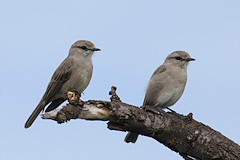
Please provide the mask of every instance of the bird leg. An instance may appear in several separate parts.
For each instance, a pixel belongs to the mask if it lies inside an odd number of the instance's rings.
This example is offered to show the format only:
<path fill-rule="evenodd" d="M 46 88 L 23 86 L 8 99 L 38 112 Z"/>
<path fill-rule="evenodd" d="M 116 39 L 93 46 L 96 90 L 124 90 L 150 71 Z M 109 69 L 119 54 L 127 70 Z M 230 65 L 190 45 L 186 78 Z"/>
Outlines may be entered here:
<path fill-rule="evenodd" d="M 177 113 L 176 112 L 168 107 L 165 107 L 173 113 Z"/>

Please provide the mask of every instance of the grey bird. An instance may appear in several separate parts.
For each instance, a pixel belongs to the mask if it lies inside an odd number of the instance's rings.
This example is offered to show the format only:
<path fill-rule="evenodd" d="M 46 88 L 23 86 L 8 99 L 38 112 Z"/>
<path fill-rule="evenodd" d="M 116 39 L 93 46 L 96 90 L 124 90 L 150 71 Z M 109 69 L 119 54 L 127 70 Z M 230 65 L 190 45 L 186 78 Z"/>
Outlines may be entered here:
<path fill-rule="evenodd" d="M 156 69 L 152 76 L 150 80 L 146 91 L 145 98 L 143 104 L 143 108 L 147 107 L 145 108 L 148 110 L 152 110 L 146 108 L 151 108 L 154 110 L 158 110 L 166 108 L 175 104 L 179 99 L 183 93 L 184 91 L 187 80 L 187 67 L 189 63 L 189 61 L 193 61 L 196 59 L 191 58 L 189 54 L 187 52 L 183 51 L 175 51 L 167 56 L 164 63 L 159 67 Z M 129 132 L 126 136 L 125 138 L 125 142 L 129 143 L 130 142 L 135 143 L 138 137 L 138 134 Z"/>
<path fill-rule="evenodd" d="M 60 65 L 56 70 L 53 75 L 41 100 L 28 119 L 25 124 L 25 128 L 29 128 L 40 113 L 49 104 L 50 104 L 44 112 L 48 112 L 56 108 L 66 100 L 65 92 L 69 90 L 73 90 L 73 89 L 77 91 L 81 94 L 86 88 L 91 80 L 93 69 L 92 61 L 91 57 L 95 51 L 100 51 L 100 49 L 96 48 L 92 42 L 85 40 L 79 40 L 72 45 L 70 49 L 69 54 L 67 57 Z"/>

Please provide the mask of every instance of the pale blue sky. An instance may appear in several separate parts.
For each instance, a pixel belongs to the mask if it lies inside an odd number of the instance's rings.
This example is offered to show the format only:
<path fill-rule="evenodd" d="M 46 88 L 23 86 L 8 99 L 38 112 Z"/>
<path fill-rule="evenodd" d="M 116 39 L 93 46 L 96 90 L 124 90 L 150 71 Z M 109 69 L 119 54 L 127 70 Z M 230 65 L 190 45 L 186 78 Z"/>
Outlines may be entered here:
<path fill-rule="evenodd" d="M 138 106 L 142 104 L 147 83 L 154 70 L 163 63 L 166 56 L 176 50 L 183 50 L 189 52 L 192 57 L 198 59 L 189 65 L 187 85 L 183 97 L 171 108 L 184 115 L 192 112 L 195 119 L 208 125 L 238 143 L 240 142 L 239 89 L 240 69 L 239 65 L 240 55 L 239 49 L 240 43 L 240 0 L 203 0 L 199 1 L 185 0 L 137 0 L 133 1 L 125 0 L 118 1 L 102 0 L 93 0 L 43 1 L 18 0 L 12 1 L 0 0 L 0 52 L 1 56 L 0 71 L 1 122 L 0 129 L 0 159 L 9 160 L 48 160 L 52 159 L 65 160 L 104 160 L 108 159 L 121 160 L 136 159 L 140 160 L 160 159 L 164 160 L 181 159 L 177 154 L 150 138 L 140 136 L 136 144 L 126 144 L 123 140 L 126 133 L 107 130 L 105 122 L 91 122 L 83 120 L 72 120 L 66 124 L 58 125 L 55 121 L 37 119 L 31 128 L 24 129 L 24 123 L 41 98 L 52 75 L 57 67 L 67 55 L 71 44 L 77 40 L 85 39 L 93 42 L 97 47 L 103 50 L 93 55 L 94 73 L 90 85 L 85 91 L 83 99 L 109 100 L 108 92 L 113 84 L 119 88 L 117 92 L 124 102 Z"/>

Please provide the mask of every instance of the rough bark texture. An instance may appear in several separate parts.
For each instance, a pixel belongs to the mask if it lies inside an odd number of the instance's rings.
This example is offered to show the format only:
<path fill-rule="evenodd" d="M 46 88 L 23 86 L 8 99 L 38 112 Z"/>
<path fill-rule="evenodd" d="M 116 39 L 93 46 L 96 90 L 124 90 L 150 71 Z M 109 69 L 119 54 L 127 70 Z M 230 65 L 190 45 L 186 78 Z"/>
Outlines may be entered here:
<path fill-rule="evenodd" d="M 69 104 L 60 110 L 55 110 L 55 111 L 42 114 L 42 118 L 55 120 L 59 123 L 67 122 L 65 121 L 78 118 L 92 120 L 101 120 L 108 121 L 108 128 L 112 130 L 127 131 L 138 133 L 145 136 L 151 137 L 163 144 L 172 150 L 179 153 L 184 159 L 194 159 L 192 158 L 203 160 L 240 160 L 240 146 L 218 132 L 208 126 L 194 120 L 191 113 L 186 116 L 171 112 L 159 111 L 159 114 L 146 111 L 138 107 L 127 104 L 122 102 L 115 92 L 116 88 L 112 87 L 110 94 L 112 95 L 111 102 L 101 101 L 94 101 L 80 102 L 76 105 Z"/>

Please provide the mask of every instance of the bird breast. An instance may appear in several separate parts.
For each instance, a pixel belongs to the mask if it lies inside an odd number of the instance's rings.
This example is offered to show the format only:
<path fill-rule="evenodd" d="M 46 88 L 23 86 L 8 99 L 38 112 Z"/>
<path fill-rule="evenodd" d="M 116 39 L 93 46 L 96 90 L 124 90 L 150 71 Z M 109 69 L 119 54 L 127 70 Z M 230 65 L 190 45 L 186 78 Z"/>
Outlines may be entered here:
<path fill-rule="evenodd" d="M 84 60 L 80 58 L 76 58 L 75 57 L 73 65 L 74 64 L 73 68 L 74 68 L 71 74 L 70 79 L 70 80 L 65 83 L 63 87 L 63 91 L 65 92 L 65 91 L 73 89 L 77 89 L 78 91 L 83 92 L 85 90 L 89 83 L 91 79 L 92 75 L 93 68 L 91 59 L 84 59 Z"/>
<path fill-rule="evenodd" d="M 171 106 L 177 102 L 182 95 L 184 91 L 187 79 L 187 75 L 185 71 L 183 70 L 179 70 L 177 71 L 173 71 L 169 73 L 168 81 L 166 81 L 162 90 L 160 91 L 159 96 L 157 100 L 157 106 L 161 108 L 163 108 Z"/>
<path fill-rule="evenodd" d="M 93 68 L 91 59 L 88 61 L 85 60 L 84 62 L 80 61 L 81 62 L 76 63 L 76 72 L 73 73 L 73 78 L 75 81 L 71 87 L 71 88 L 76 89 L 77 89 L 81 92 L 83 92 L 85 90 L 89 83 L 91 79 L 92 75 Z"/>

